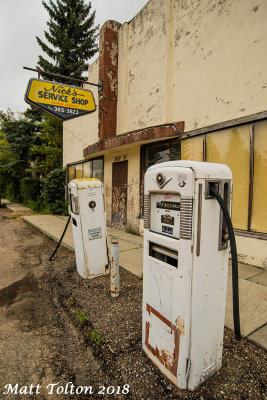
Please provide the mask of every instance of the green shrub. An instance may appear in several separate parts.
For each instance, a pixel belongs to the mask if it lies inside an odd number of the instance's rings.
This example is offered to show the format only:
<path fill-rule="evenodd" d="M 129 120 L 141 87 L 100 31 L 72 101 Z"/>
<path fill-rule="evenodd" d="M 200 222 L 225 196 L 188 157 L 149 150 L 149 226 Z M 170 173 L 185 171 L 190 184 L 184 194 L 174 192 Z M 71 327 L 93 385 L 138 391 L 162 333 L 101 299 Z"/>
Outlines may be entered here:
<path fill-rule="evenodd" d="M 18 201 L 20 200 L 19 191 L 19 183 L 16 181 L 14 181 L 5 186 L 5 192 L 3 196 L 4 197 L 11 201 Z"/>
<path fill-rule="evenodd" d="M 49 208 L 52 213 L 56 214 L 60 214 L 67 215 L 68 213 L 67 205 L 65 201 L 65 195 L 66 173 L 66 169 L 57 168 L 50 172 L 41 182 L 41 198 L 44 202 Z"/>
<path fill-rule="evenodd" d="M 25 205 L 30 208 L 36 212 L 44 214 L 51 214 L 51 212 L 48 206 L 44 203 L 43 198 L 42 200 L 39 196 L 36 201 L 31 200 L 26 202 Z"/>
<path fill-rule="evenodd" d="M 28 202 L 32 200 L 35 202 L 40 194 L 40 183 L 39 179 L 36 179 L 32 177 L 23 177 L 25 178 L 21 179 L 20 186 L 20 196 L 23 202 Z"/>

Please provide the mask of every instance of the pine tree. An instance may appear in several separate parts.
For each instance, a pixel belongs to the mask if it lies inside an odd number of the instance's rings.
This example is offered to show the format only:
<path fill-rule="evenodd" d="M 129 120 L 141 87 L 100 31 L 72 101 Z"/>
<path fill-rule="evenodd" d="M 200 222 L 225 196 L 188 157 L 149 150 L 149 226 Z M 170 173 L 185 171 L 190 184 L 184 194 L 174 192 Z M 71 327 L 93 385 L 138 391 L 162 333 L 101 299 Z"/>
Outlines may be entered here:
<path fill-rule="evenodd" d="M 94 27 L 95 11 L 91 11 L 91 1 L 87 5 L 85 0 L 49 0 L 49 4 L 43 0 L 42 3 L 49 15 L 49 20 L 47 23 L 49 30 L 44 32 L 45 37 L 51 46 L 45 43 L 38 37 L 36 37 L 38 43 L 42 49 L 49 57 L 51 61 L 46 60 L 41 54 L 36 67 L 48 72 L 55 73 L 80 79 L 85 79 L 81 74 L 88 69 L 88 61 L 98 50 L 96 39 L 98 35 L 98 26 Z M 50 81 L 52 77 L 47 76 Z"/>

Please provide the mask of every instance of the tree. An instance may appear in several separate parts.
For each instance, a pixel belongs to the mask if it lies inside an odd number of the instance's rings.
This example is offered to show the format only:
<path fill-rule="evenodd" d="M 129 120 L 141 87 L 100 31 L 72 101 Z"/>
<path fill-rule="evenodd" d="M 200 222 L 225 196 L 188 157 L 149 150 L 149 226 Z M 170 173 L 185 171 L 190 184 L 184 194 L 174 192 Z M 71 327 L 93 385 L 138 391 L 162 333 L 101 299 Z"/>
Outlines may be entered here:
<path fill-rule="evenodd" d="M 0 193 L 4 192 L 6 185 L 8 185 L 11 181 L 11 175 L 13 171 L 12 168 L 16 160 L 14 156 L 11 151 L 6 138 L 3 132 L 0 129 Z"/>
<path fill-rule="evenodd" d="M 18 196 L 20 180 L 25 176 L 29 175 L 29 171 L 31 159 L 31 152 L 30 150 L 35 141 L 35 137 L 34 133 L 36 129 L 35 123 L 26 118 L 21 114 L 17 119 L 14 114 L 9 109 L 6 113 L 0 112 L 1 133 L 0 138 L 0 172 L 2 183 L 5 182 L 5 184 L 12 183 L 14 196 Z"/>
<path fill-rule="evenodd" d="M 31 148 L 32 157 L 34 158 L 31 169 L 35 174 L 40 177 L 44 177 L 53 170 L 62 166 L 62 122 L 52 117 L 43 114 L 43 119 L 41 120 L 38 128 L 38 132 L 36 132 L 36 140 L 34 144 Z"/>
<path fill-rule="evenodd" d="M 88 69 L 88 65 L 87 61 L 99 50 L 96 44 L 96 39 L 98 35 L 98 26 L 94 27 L 95 11 L 91 12 L 91 1 L 87 5 L 84 0 L 57 0 L 55 1 L 49 0 L 49 4 L 43 0 L 42 4 L 48 12 L 50 18 L 47 24 L 50 32 L 44 31 L 45 37 L 51 46 L 42 41 L 39 37 L 36 37 L 38 43 L 44 52 L 48 55 L 51 61 L 49 61 L 40 55 L 37 66 L 43 70 L 48 72 L 55 73 L 80 79 L 85 79 L 81 74 Z"/>

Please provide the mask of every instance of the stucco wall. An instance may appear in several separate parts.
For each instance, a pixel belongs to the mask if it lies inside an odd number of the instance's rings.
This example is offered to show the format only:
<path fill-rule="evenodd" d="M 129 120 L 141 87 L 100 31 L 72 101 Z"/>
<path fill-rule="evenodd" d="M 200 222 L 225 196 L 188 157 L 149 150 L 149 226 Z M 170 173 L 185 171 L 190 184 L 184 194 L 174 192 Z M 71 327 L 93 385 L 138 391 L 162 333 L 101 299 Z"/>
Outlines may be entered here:
<path fill-rule="evenodd" d="M 87 146 L 94 143 L 98 141 L 98 108 L 96 111 L 90 114 L 72 119 L 63 123 L 63 165 L 83 159 L 83 149 Z M 99 65 L 98 59 L 89 66 L 88 75 L 88 81 L 94 83 L 98 83 L 99 79 Z M 84 88 L 92 91 L 93 93 L 96 104 L 98 105 L 98 88 L 93 86 L 88 85 L 84 85 Z"/>
<path fill-rule="evenodd" d="M 236 235 L 236 243 L 238 251 L 238 261 L 242 263 L 248 264 L 264 268 L 265 270 L 267 267 L 267 260 L 266 256 L 267 252 L 267 241 L 254 238 L 245 237 Z"/>
<path fill-rule="evenodd" d="M 140 189 L 140 146 L 133 148 L 128 150 L 128 179 L 127 202 L 127 228 L 132 231 L 139 232 L 139 225 L 140 223 L 138 218 L 140 207 L 139 201 L 140 197 L 139 193 Z"/>
<path fill-rule="evenodd" d="M 265 39 L 267 35 L 267 2 L 263 0 L 226 0 L 222 1 L 212 0 L 150 0 L 132 21 L 121 26 L 118 31 L 118 93 L 117 116 L 117 135 L 149 126 L 176 121 L 185 121 L 185 131 L 188 131 L 266 110 L 267 76 L 267 58 L 265 48 Z M 98 141 L 98 110 L 90 115 L 64 122 L 64 143 L 63 160 L 64 164 L 82 159 L 85 147 Z M 96 83 L 99 79 L 99 59 L 89 67 L 89 80 Z M 98 89 L 91 86 L 96 101 L 98 105 Z"/>
<path fill-rule="evenodd" d="M 119 30 L 118 87 L 117 122 L 117 134 L 145 127 L 159 124 L 166 121 L 165 114 L 166 107 L 165 103 L 166 81 L 165 83 L 166 65 L 166 5 L 167 1 L 163 0 L 151 0 L 135 17 L 131 22 L 123 25 Z"/>
<path fill-rule="evenodd" d="M 131 22 L 124 24 L 119 31 L 118 97 L 117 134 L 157 124 L 181 120 L 185 120 L 185 130 L 187 131 L 266 110 L 267 76 L 266 38 L 267 34 L 267 2 L 263 0 L 223 0 L 150 0 Z"/>

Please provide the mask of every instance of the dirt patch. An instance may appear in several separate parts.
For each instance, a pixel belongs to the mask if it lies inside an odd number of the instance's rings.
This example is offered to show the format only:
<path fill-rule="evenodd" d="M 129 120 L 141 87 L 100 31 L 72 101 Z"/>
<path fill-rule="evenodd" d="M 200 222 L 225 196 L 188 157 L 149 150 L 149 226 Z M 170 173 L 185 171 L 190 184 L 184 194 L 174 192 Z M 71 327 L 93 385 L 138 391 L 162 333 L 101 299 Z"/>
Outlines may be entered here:
<path fill-rule="evenodd" d="M 27 274 L 24 278 L 20 280 L 15 282 L 7 287 L 4 288 L 0 290 L 0 307 L 6 305 L 11 306 L 9 305 L 13 304 L 16 299 L 19 295 L 24 293 L 26 292 L 33 291 L 35 282 L 36 282 L 34 278 L 31 274 Z"/>
<path fill-rule="evenodd" d="M 235 341 L 232 331 L 225 329 L 223 364 L 221 370 L 194 392 L 183 391 L 179 390 L 165 378 L 143 353 L 141 344 L 142 306 L 142 280 L 121 268 L 121 290 L 119 298 L 111 298 L 109 277 L 105 276 L 86 281 L 79 276 L 76 270 L 74 254 L 64 248 L 60 248 L 53 263 L 48 261 L 49 257 L 54 249 L 55 243 L 40 233 L 32 229 L 19 217 L 15 219 L 3 218 L 10 215 L 6 210 L 0 210 L 0 251 L 5 257 L 1 259 L 1 269 L 5 280 L 1 282 L 0 299 L 0 399 L 89 399 L 143 399 L 147 400 L 178 399 L 196 399 L 200 400 L 219 399 L 263 399 L 266 380 L 263 366 L 266 361 L 266 352 L 244 339 L 240 342 Z M 28 392 L 31 384 L 35 385 L 32 393 L 4 395 L 5 385 L 18 383 L 18 389 L 26 385 Z M 87 387 L 89 393 L 71 394 L 68 382 L 72 382 L 74 390 Z M 46 386 L 56 382 L 53 394 L 48 394 L 51 387 Z M 38 383 L 40 387 L 40 394 L 35 393 Z M 63 393 L 56 395 L 56 390 L 61 391 L 62 386 Z M 106 394 L 109 387 L 110 394 Z"/>

